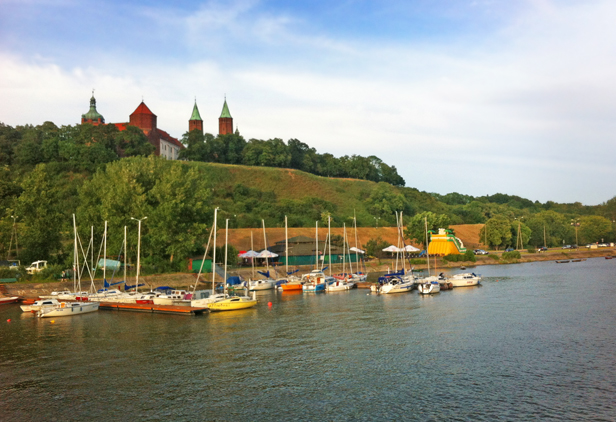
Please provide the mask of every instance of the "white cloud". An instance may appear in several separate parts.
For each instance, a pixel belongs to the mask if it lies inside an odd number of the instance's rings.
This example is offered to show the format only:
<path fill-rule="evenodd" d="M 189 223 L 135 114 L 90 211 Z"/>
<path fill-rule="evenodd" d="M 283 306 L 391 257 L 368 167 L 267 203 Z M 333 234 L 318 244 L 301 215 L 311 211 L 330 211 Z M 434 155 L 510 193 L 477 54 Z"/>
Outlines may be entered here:
<path fill-rule="evenodd" d="M 614 153 L 612 110 L 616 107 L 616 92 L 614 50 L 616 31 L 610 21 L 616 6 L 606 2 L 559 4 L 545 2 L 528 2 L 532 6 L 515 16 L 511 24 L 481 43 L 470 45 L 463 39 L 444 45 L 394 40 L 390 43 L 349 40 L 307 31 L 300 17 L 256 13 L 254 2 L 240 2 L 227 9 L 211 2 L 193 15 L 167 12 L 169 29 L 183 46 L 205 38 L 202 48 L 226 52 L 219 60 L 214 53 L 191 61 L 106 56 L 93 66 L 65 69 L 49 58 L 28 59 L 1 52 L 0 96 L 11 99 L 0 104 L 0 120 L 13 125 L 51 120 L 59 124 L 75 124 L 87 109 L 90 88 L 95 87 L 100 111 L 109 122 L 126 121 L 144 94 L 146 103 L 158 117 L 159 126 L 178 138 L 185 132 L 195 94 L 207 132 L 215 132 L 225 93 L 236 124 L 246 138 L 299 138 L 322 153 L 375 155 L 396 166 L 409 185 L 443 194 L 452 191 L 475 195 L 503 192 L 546 201 L 597 203 L 616 195 L 610 182 L 616 174 L 611 161 Z M 591 190 L 579 180 L 581 175 L 598 175 Z M 159 11 L 148 10 L 150 16 L 160 16 Z M 246 25 L 249 14 L 255 18 Z"/>

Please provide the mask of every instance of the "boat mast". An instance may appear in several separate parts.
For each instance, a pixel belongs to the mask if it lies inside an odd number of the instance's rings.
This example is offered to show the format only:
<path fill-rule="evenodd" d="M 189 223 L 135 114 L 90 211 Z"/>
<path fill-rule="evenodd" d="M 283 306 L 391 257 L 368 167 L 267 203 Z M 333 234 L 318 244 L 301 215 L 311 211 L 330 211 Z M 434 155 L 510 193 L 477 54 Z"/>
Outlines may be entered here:
<path fill-rule="evenodd" d="M 429 251 L 428 231 L 427 226 L 427 217 L 425 217 L 425 226 L 426 246 L 426 250 L 427 262 L 428 268 L 427 266 L 428 272 L 428 276 L 430 276 L 430 272 Z"/>
<path fill-rule="evenodd" d="M 358 269 L 358 274 L 360 271 L 358 255 L 358 244 L 357 227 L 355 210 L 354 209 L 354 214 L 353 221 L 354 219 L 355 241 L 355 245 L 356 251 L 355 249 L 357 267 Z"/>
<path fill-rule="evenodd" d="M 253 280 L 255 276 L 254 261 L 254 256 L 251 257 L 252 270 L 252 274 Z M 251 230 L 251 250 L 254 254 L 253 237 L 253 233 Z"/>
<path fill-rule="evenodd" d="M 223 293 L 226 294 L 226 288 L 227 272 L 228 244 L 228 223 L 229 219 L 226 219 L 225 236 L 225 255 L 224 268 Z"/>
<path fill-rule="evenodd" d="M 343 223 L 343 269 L 342 273 L 343 277 L 345 276 L 346 266 L 346 230 L 345 223 Z"/>
<path fill-rule="evenodd" d="M 330 277 L 332 274 L 332 269 L 331 250 L 331 217 L 328 213 L 328 244 L 329 256 L 328 260 L 329 264 L 329 269 Z"/>
<path fill-rule="evenodd" d="M 318 219 L 316 222 L 316 228 L 315 241 L 316 245 L 315 252 L 315 269 L 317 270 L 319 269 L 318 262 L 318 251 L 319 253 L 318 246 Z"/>
<path fill-rule="evenodd" d="M 126 281 L 127 261 L 127 227 L 125 224 L 124 231 L 124 282 L 126 285 Z"/>
<path fill-rule="evenodd" d="M 75 214 L 73 214 L 74 232 L 74 252 L 73 275 L 73 292 L 77 293 L 77 272 L 79 267 L 78 258 L 77 235 L 76 223 Z"/>
<path fill-rule="evenodd" d="M 106 254 L 107 246 L 107 221 L 105 221 L 104 236 L 104 246 L 103 257 L 104 261 L 103 268 L 103 273 L 104 285 L 106 281 L 106 262 L 107 252 Z"/>
<path fill-rule="evenodd" d="M 398 230 L 401 238 L 402 250 L 402 264 L 404 273 L 406 273 L 405 269 L 406 247 L 404 239 L 403 224 L 403 211 L 400 211 L 400 222 Z"/>
<path fill-rule="evenodd" d="M 219 208 L 217 207 L 216 206 L 214 213 L 214 224 L 213 228 L 214 232 L 213 254 L 212 269 L 212 294 L 214 294 L 215 290 L 215 270 L 216 262 L 215 264 L 216 258 L 216 242 L 217 220 L 217 212 Z"/>
<path fill-rule="evenodd" d="M 288 226 L 287 217 L 285 214 L 285 268 L 286 276 L 284 277 L 288 276 Z"/>
<path fill-rule="evenodd" d="M 265 228 L 264 219 L 262 219 L 263 232 L 264 240 L 264 248 L 266 261 L 266 265 L 268 274 L 268 279 L 269 277 L 269 266 L 267 254 L 267 242 Z"/>

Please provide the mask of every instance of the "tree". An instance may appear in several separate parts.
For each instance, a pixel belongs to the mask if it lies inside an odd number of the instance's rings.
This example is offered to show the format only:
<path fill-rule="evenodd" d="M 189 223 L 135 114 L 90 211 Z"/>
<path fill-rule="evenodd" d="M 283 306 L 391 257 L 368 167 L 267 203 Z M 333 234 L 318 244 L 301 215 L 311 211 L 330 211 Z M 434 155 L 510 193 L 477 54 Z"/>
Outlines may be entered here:
<path fill-rule="evenodd" d="M 179 152 L 179 158 L 182 159 L 196 161 L 206 161 L 206 152 L 205 135 L 199 130 L 192 130 L 183 134 L 181 142 L 187 147 Z"/>
<path fill-rule="evenodd" d="M 58 199 L 58 190 L 54 187 L 50 176 L 47 171 L 45 164 L 40 164 L 23 181 L 21 187 L 23 191 L 18 200 L 16 212 L 22 223 L 22 231 L 20 235 L 20 257 L 25 261 L 45 260 L 54 261 L 53 255 L 61 250 L 61 231 L 63 214 L 59 211 L 62 206 Z"/>
<path fill-rule="evenodd" d="M 487 221 L 483 228 L 480 231 L 480 239 L 485 239 L 487 238 L 488 246 L 494 246 L 497 250 L 501 246 L 511 245 L 512 233 L 512 225 L 509 219 L 501 215 L 497 215 Z M 485 235 L 487 230 L 487 236 Z"/>
<path fill-rule="evenodd" d="M 386 252 L 381 251 L 390 245 L 386 242 L 379 236 L 378 238 L 374 239 L 370 239 L 363 247 L 366 251 L 367 256 L 372 256 L 380 258 L 386 256 Z"/>
<path fill-rule="evenodd" d="M 581 243 L 593 243 L 605 241 L 614 241 L 614 230 L 612 222 L 604 217 L 600 216 L 585 216 L 580 218 L 580 224 L 578 234 Z"/>
<path fill-rule="evenodd" d="M 524 248 L 524 246 L 529 244 L 529 241 L 531 237 L 532 232 L 530 228 L 523 223 L 519 221 L 513 221 L 511 224 L 511 231 L 512 235 L 511 242 L 510 246 L 515 246 L 517 250 L 517 248 Z M 518 231 L 520 233 L 520 237 L 518 240 Z"/>
<path fill-rule="evenodd" d="M 526 221 L 526 225 L 531 229 L 531 236 L 528 242 L 535 247 L 544 245 L 552 247 L 562 245 L 563 241 L 567 242 L 576 237 L 570 224 L 570 220 L 563 215 L 553 210 L 539 212 L 531 216 Z"/>
<path fill-rule="evenodd" d="M 104 171 L 97 172 L 92 179 L 84 183 L 80 191 L 81 206 L 78 213 L 80 221 L 85 221 L 101 228 L 105 220 L 109 223 L 109 244 L 120 245 L 123 237 L 123 227 L 128 226 L 132 244 L 136 244 L 136 234 L 135 224 L 130 217 L 141 218 L 147 215 L 148 219 L 142 225 L 142 248 L 144 255 L 163 257 L 171 261 L 178 257 L 184 258 L 194 251 L 201 242 L 212 217 L 212 207 L 209 202 L 211 193 L 207 187 L 204 175 L 195 167 L 189 167 L 180 162 L 152 157 L 135 157 L 108 164 Z"/>
<path fill-rule="evenodd" d="M 147 156 L 152 154 L 157 150 L 149 141 L 141 129 L 135 126 L 128 125 L 125 130 L 118 132 L 115 139 L 119 148 L 122 150 L 125 157 L 140 156 Z"/>
<path fill-rule="evenodd" d="M 390 185 L 384 182 L 379 182 L 368 198 L 367 203 L 369 212 L 373 215 L 384 220 L 381 224 L 387 223 L 390 224 L 395 223 L 394 215 L 396 211 L 405 210 L 407 203 L 404 195 L 397 193 L 395 189 Z"/>
<path fill-rule="evenodd" d="M 437 231 L 439 228 L 448 229 L 449 227 L 449 217 L 444 214 L 436 214 L 432 212 L 426 211 L 412 217 L 407 223 L 404 232 L 405 238 L 422 244 L 425 249 L 426 245 L 426 220 L 427 222 L 427 230 Z"/>

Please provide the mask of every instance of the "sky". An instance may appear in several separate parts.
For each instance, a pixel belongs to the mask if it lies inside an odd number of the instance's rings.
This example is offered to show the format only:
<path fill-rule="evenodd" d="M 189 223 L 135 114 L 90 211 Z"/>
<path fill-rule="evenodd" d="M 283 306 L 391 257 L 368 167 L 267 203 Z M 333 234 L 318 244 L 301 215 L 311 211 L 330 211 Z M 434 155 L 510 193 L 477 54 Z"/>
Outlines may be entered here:
<path fill-rule="evenodd" d="M 323 154 L 376 156 L 396 168 L 409 187 L 442 194 L 453 192 L 476 196 L 504 193 L 534 200 L 597 205 L 616 196 L 616 24 L 616 2 L 599 0 L 421 0 L 261 1 L 257 0 L 177 1 L 0 0 L 0 122 L 13 126 L 51 121 L 58 125 L 76 125 L 89 107 L 89 99 L 94 88 L 98 111 L 110 122 L 125 122 L 142 99 L 158 117 L 158 127 L 179 138 L 187 131 L 195 97 L 207 132 L 216 134 L 225 95 L 235 124 L 246 139 L 297 138 Z"/>

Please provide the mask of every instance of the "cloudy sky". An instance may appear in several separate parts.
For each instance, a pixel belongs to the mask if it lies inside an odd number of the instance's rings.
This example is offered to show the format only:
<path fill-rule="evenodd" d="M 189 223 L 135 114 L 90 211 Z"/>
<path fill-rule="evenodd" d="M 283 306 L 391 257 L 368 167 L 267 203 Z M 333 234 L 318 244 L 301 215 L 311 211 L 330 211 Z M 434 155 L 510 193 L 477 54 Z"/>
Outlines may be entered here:
<path fill-rule="evenodd" d="M 596 0 L 422 0 L 260 1 L 256 0 L 176 1 L 0 0 L 0 121 L 13 126 L 51 121 L 59 125 L 76 124 L 87 109 L 93 87 L 98 105 L 107 122 L 125 122 L 142 99 L 158 117 L 158 126 L 178 138 L 185 132 L 195 96 L 207 131 L 215 134 L 225 94 L 234 120 L 244 138 L 297 138 L 324 153 L 374 155 L 397 167 L 409 187 L 444 194 L 453 191 L 477 196 L 502 192 L 541 201 L 601 203 L 616 195 L 616 43 L 616 2 Z"/>

